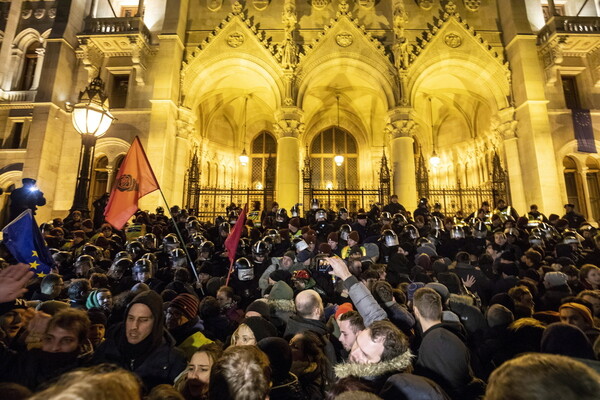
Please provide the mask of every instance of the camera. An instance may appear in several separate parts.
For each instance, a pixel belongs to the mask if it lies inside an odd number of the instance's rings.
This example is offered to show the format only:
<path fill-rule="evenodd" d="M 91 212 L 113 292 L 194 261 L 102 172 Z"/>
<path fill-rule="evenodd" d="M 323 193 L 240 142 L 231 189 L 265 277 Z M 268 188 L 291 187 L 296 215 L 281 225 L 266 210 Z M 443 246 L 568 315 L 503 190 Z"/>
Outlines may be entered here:
<path fill-rule="evenodd" d="M 316 267 L 316 271 L 322 273 L 327 273 L 332 270 L 332 268 L 328 261 L 324 258 L 318 258 L 317 261 Z"/>

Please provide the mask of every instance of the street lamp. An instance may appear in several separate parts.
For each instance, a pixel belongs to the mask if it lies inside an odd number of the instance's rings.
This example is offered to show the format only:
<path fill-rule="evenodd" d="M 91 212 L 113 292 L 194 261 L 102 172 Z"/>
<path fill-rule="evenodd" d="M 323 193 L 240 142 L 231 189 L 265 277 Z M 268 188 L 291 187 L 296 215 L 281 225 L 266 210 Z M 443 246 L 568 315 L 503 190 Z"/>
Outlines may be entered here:
<path fill-rule="evenodd" d="M 82 147 L 81 147 L 77 182 L 73 204 L 70 211 L 80 210 L 85 217 L 89 217 L 89 212 L 88 203 L 91 175 L 92 161 L 97 138 L 101 137 L 108 129 L 114 120 L 114 116 L 110 113 L 108 97 L 104 92 L 104 83 L 98 75 L 83 91 L 79 93 L 78 103 L 74 105 L 67 103 L 66 106 L 67 111 L 71 113 L 73 126 L 82 137 Z"/>
<path fill-rule="evenodd" d="M 245 147 L 239 157 L 240 164 L 243 166 L 245 166 L 248 164 L 249 160 L 249 158 L 246 152 Z"/>
<path fill-rule="evenodd" d="M 437 154 L 435 150 L 434 150 L 432 155 L 430 159 L 430 163 L 435 167 L 436 167 L 440 164 L 441 160 L 439 156 Z"/>
<path fill-rule="evenodd" d="M 340 155 L 336 155 L 334 158 L 334 160 L 335 164 L 339 167 L 343 164 L 344 158 L 344 156 Z"/>

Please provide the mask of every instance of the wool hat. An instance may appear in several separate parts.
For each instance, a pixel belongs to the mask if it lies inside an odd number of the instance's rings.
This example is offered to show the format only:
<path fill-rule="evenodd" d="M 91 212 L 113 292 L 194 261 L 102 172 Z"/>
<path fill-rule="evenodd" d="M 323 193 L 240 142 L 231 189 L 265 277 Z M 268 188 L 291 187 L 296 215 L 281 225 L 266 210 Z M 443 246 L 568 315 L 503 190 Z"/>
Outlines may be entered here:
<path fill-rule="evenodd" d="M 348 237 L 354 241 L 358 243 L 360 241 L 360 237 L 358 232 L 356 231 L 351 231 Z"/>
<path fill-rule="evenodd" d="M 332 251 L 332 250 L 330 245 L 326 243 L 321 243 L 319 246 L 318 252 L 322 254 L 330 255 Z"/>
<path fill-rule="evenodd" d="M 264 318 L 267 319 L 270 317 L 270 309 L 268 304 L 265 300 L 261 299 L 257 299 L 248 305 L 245 311 L 247 313 L 251 311 L 257 312 L 259 314 Z"/>
<path fill-rule="evenodd" d="M 430 282 L 425 285 L 425 287 L 430 288 L 434 290 L 442 297 L 442 301 L 444 302 L 449 299 L 450 293 L 448 289 L 445 285 L 437 282 Z"/>
<path fill-rule="evenodd" d="M 556 271 L 552 271 L 545 274 L 544 279 L 544 281 L 547 285 L 549 288 L 561 286 L 567 284 L 568 279 L 567 275 L 561 272 Z"/>
<path fill-rule="evenodd" d="M 567 308 L 573 310 L 580 314 L 584 319 L 589 326 L 594 326 L 593 318 L 590 309 L 585 306 L 581 304 L 572 302 L 562 304 L 559 308 L 559 313 L 562 309 Z"/>
<path fill-rule="evenodd" d="M 270 337 L 274 337 L 278 336 L 278 332 L 274 325 L 265 319 L 261 317 L 247 317 L 240 323 L 247 325 L 252 331 L 254 335 L 257 342 L 265 338 Z"/>
<path fill-rule="evenodd" d="M 293 277 L 293 279 L 300 280 L 307 280 L 311 279 L 310 273 L 305 269 L 301 269 L 303 270 L 298 270 L 294 272 Z"/>
<path fill-rule="evenodd" d="M 429 256 L 429 257 L 433 257 L 438 256 L 437 252 L 434 245 L 430 244 L 422 244 L 424 245 L 418 247 L 416 250 L 417 254 L 425 254 Z"/>
<path fill-rule="evenodd" d="M 307 234 L 305 238 L 305 242 L 310 245 L 311 244 L 316 244 L 316 236 L 313 234 Z"/>
<path fill-rule="evenodd" d="M 447 287 L 450 293 L 460 294 L 460 288 L 462 284 L 461 279 L 453 272 L 448 272 L 444 273 L 437 274 L 437 278 L 440 283 Z"/>
<path fill-rule="evenodd" d="M 500 304 L 494 304 L 487 310 L 486 317 L 489 327 L 492 328 L 499 326 L 507 326 L 511 324 L 514 320 L 514 316 L 512 312 L 506 307 Z"/>
<path fill-rule="evenodd" d="M 180 294 L 172 300 L 169 306 L 174 307 L 181 311 L 185 317 L 190 320 L 194 319 L 198 314 L 199 302 L 198 298 L 188 293 Z"/>
<path fill-rule="evenodd" d="M 509 262 L 511 263 L 500 263 L 499 267 L 499 271 L 502 273 L 506 274 L 508 276 L 518 276 L 519 272 L 518 266 L 513 262 Z"/>
<path fill-rule="evenodd" d="M 293 289 L 284 281 L 277 281 L 273 286 L 270 292 L 269 296 L 269 300 L 293 300 L 294 296 Z"/>
<path fill-rule="evenodd" d="M 300 221 L 298 217 L 294 217 L 289 220 L 288 224 L 296 228 L 300 228 Z"/>
<path fill-rule="evenodd" d="M 432 264 L 431 259 L 429 255 L 424 253 L 422 253 L 415 256 L 415 264 L 422 267 L 425 271 L 431 271 L 431 266 Z"/>
<path fill-rule="evenodd" d="M 514 301 L 507 293 L 503 292 L 502 293 L 498 293 L 491 298 L 490 301 L 490 306 L 494 305 L 495 304 L 499 304 L 507 308 L 509 311 L 514 312 L 515 306 Z"/>
<path fill-rule="evenodd" d="M 280 281 L 284 281 L 289 282 L 291 279 L 291 274 L 288 270 L 279 269 L 270 273 L 269 276 L 270 279 L 276 282 Z"/>
<path fill-rule="evenodd" d="M 312 253 L 307 249 L 304 249 L 297 254 L 297 258 L 296 256 L 298 262 L 302 263 L 306 261 L 312 257 Z"/>
<path fill-rule="evenodd" d="M 91 219 L 87 219 L 83 221 L 82 222 L 82 226 L 83 226 L 89 229 L 93 229 L 93 223 Z"/>
<path fill-rule="evenodd" d="M 545 353 L 562 355 L 570 357 L 585 359 L 595 360 L 593 349 L 588 339 L 583 331 L 575 326 L 557 322 L 549 325 L 543 332 L 540 348 L 541 352 Z"/>
<path fill-rule="evenodd" d="M 92 308 L 87 310 L 87 314 L 89 319 L 90 319 L 91 325 L 103 325 L 105 328 L 107 325 L 107 317 L 105 313 L 100 309 L 98 308 Z"/>
<path fill-rule="evenodd" d="M 291 251 L 286 251 L 283 256 L 291 258 L 293 260 L 295 260 L 296 257 L 296 253 L 294 251 L 290 250 Z"/>
<path fill-rule="evenodd" d="M 69 304 L 62 301 L 54 300 L 49 300 L 41 303 L 37 305 L 36 310 L 43 312 L 52 316 L 59 311 L 70 307 Z"/>
<path fill-rule="evenodd" d="M 292 352 L 288 342 L 282 338 L 278 337 L 270 337 L 260 340 L 257 344 L 258 348 L 266 354 L 269 360 L 271 366 L 273 383 L 275 387 L 277 383 L 285 381 L 288 377 L 292 364 Z"/>
<path fill-rule="evenodd" d="M 357 215 L 357 219 L 367 219 L 367 214 L 365 213 L 360 213 Z"/>
<path fill-rule="evenodd" d="M 407 290 L 407 297 L 409 301 L 412 301 L 414 296 L 414 293 L 419 289 L 424 287 L 425 285 L 424 283 L 420 282 L 414 282 L 410 284 L 409 283 Z"/>
<path fill-rule="evenodd" d="M 340 305 L 339 305 L 336 310 L 334 315 L 336 320 L 343 314 L 347 313 L 345 312 L 353 311 L 354 309 L 352 304 L 350 303 L 344 303 Z"/>
<path fill-rule="evenodd" d="M 338 241 L 339 243 L 339 234 L 336 232 L 332 232 L 327 236 L 327 240 L 330 240 L 337 243 Z"/>

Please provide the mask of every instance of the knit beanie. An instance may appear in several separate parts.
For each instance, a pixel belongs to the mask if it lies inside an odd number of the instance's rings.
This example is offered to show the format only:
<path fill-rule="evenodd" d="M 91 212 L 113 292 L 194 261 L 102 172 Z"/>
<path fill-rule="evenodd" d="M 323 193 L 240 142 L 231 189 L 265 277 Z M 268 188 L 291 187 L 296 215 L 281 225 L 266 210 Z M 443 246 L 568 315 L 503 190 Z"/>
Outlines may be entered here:
<path fill-rule="evenodd" d="M 553 271 L 554 272 L 549 272 L 545 274 L 544 279 L 544 281 L 550 288 L 555 287 L 562 286 L 566 284 L 568 279 L 567 275 L 561 272 Z"/>
<path fill-rule="evenodd" d="M 349 238 L 358 243 L 360 241 L 360 237 L 358 232 L 356 231 L 351 231 L 349 234 Z"/>
<path fill-rule="evenodd" d="M 436 291 L 441 297 L 443 302 L 447 301 L 450 295 L 448 288 L 444 285 L 440 283 L 436 282 L 430 282 L 425 285 L 425 287 L 430 288 Z"/>
<path fill-rule="evenodd" d="M 283 256 L 291 258 L 293 261 L 294 259 L 295 261 L 296 255 L 295 251 L 290 250 L 290 251 L 285 252 Z"/>
<path fill-rule="evenodd" d="M 290 282 L 291 280 L 291 274 L 288 270 L 279 269 L 274 271 L 269 274 L 269 279 L 273 280 L 274 282 L 283 281 Z"/>
<path fill-rule="evenodd" d="M 105 328 L 107 325 L 107 317 L 105 313 L 100 309 L 98 308 L 91 308 L 93 309 L 88 309 L 87 314 L 90 320 L 91 325 L 103 325 Z"/>
<path fill-rule="evenodd" d="M 559 308 L 559 312 L 565 308 L 571 309 L 579 313 L 589 326 L 594 326 L 593 318 L 590 309 L 585 306 L 581 304 L 572 302 L 562 304 Z"/>
<path fill-rule="evenodd" d="M 347 312 L 352 311 L 354 310 L 353 305 L 350 303 L 344 303 L 340 305 L 339 305 L 336 310 L 335 313 L 335 318 L 336 320 L 342 315 Z"/>
<path fill-rule="evenodd" d="M 261 340 L 257 343 L 258 348 L 266 354 L 270 362 L 274 387 L 277 383 L 285 381 L 288 377 L 292 364 L 292 353 L 288 342 L 280 337 L 269 337 Z"/>
<path fill-rule="evenodd" d="M 541 352 L 545 353 L 561 355 L 577 358 L 596 360 L 595 358 L 592 346 L 583 331 L 575 326 L 558 322 L 550 325 L 546 328 L 542 336 L 541 345 Z"/>
<path fill-rule="evenodd" d="M 425 284 L 421 282 L 414 282 L 410 284 L 409 283 L 407 290 L 407 297 L 409 301 L 412 301 L 414 296 L 414 293 L 419 289 L 425 286 Z"/>
<path fill-rule="evenodd" d="M 288 223 L 290 224 L 288 225 L 294 226 L 296 228 L 300 228 L 300 221 L 298 217 L 294 217 L 290 219 Z"/>
<path fill-rule="evenodd" d="M 253 311 L 261 315 L 263 318 L 268 319 L 270 316 L 270 309 L 268 304 L 265 300 L 261 299 L 258 299 L 249 304 L 246 309 L 246 313 Z M 250 318 L 252 317 L 247 317 Z"/>
<path fill-rule="evenodd" d="M 277 281 L 273 286 L 270 292 L 269 296 L 269 300 L 293 300 L 293 290 L 286 282 L 282 281 Z"/>
<path fill-rule="evenodd" d="M 171 302 L 169 306 L 177 308 L 178 310 L 182 312 L 184 316 L 190 320 L 194 319 L 198 315 L 199 301 L 197 297 L 188 293 L 183 293 L 176 296 Z"/>
<path fill-rule="evenodd" d="M 247 317 L 240 323 L 247 325 L 252 331 L 254 335 L 257 342 L 265 338 L 270 337 L 276 337 L 278 334 L 277 330 L 274 325 L 265 319 L 261 317 Z"/>
<path fill-rule="evenodd" d="M 97 295 L 99 292 L 98 290 L 94 290 L 89 293 L 89 294 L 86 301 L 86 307 L 87 309 L 96 308 L 100 308 L 101 306 L 99 302 L 98 303 Z"/>
<path fill-rule="evenodd" d="M 325 243 L 321 243 L 319 246 L 318 252 L 322 254 L 330 255 L 332 251 L 332 250 L 329 244 Z"/>
<path fill-rule="evenodd" d="M 339 243 L 339 234 L 336 232 L 331 232 L 327 237 L 328 242 L 330 240 L 337 243 L 338 241 Z"/>

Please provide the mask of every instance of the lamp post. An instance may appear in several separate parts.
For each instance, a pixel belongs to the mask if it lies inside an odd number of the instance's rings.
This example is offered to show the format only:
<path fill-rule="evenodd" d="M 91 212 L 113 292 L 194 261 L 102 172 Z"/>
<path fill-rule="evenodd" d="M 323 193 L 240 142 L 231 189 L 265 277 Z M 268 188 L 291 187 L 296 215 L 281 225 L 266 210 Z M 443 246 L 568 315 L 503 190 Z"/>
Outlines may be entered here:
<path fill-rule="evenodd" d="M 78 103 L 74 105 L 67 103 L 66 107 L 67 111 L 71 113 L 73 125 L 82 138 L 82 146 L 80 152 L 80 157 L 78 171 L 78 175 L 73 203 L 70 211 L 80 210 L 85 218 L 89 217 L 88 201 L 91 177 L 91 170 L 96 141 L 100 137 L 108 130 L 114 119 L 113 115 L 110 113 L 108 97 L 104 92 L 104 83 L 98 75 L 83 91 L 79 93 Z"/>

